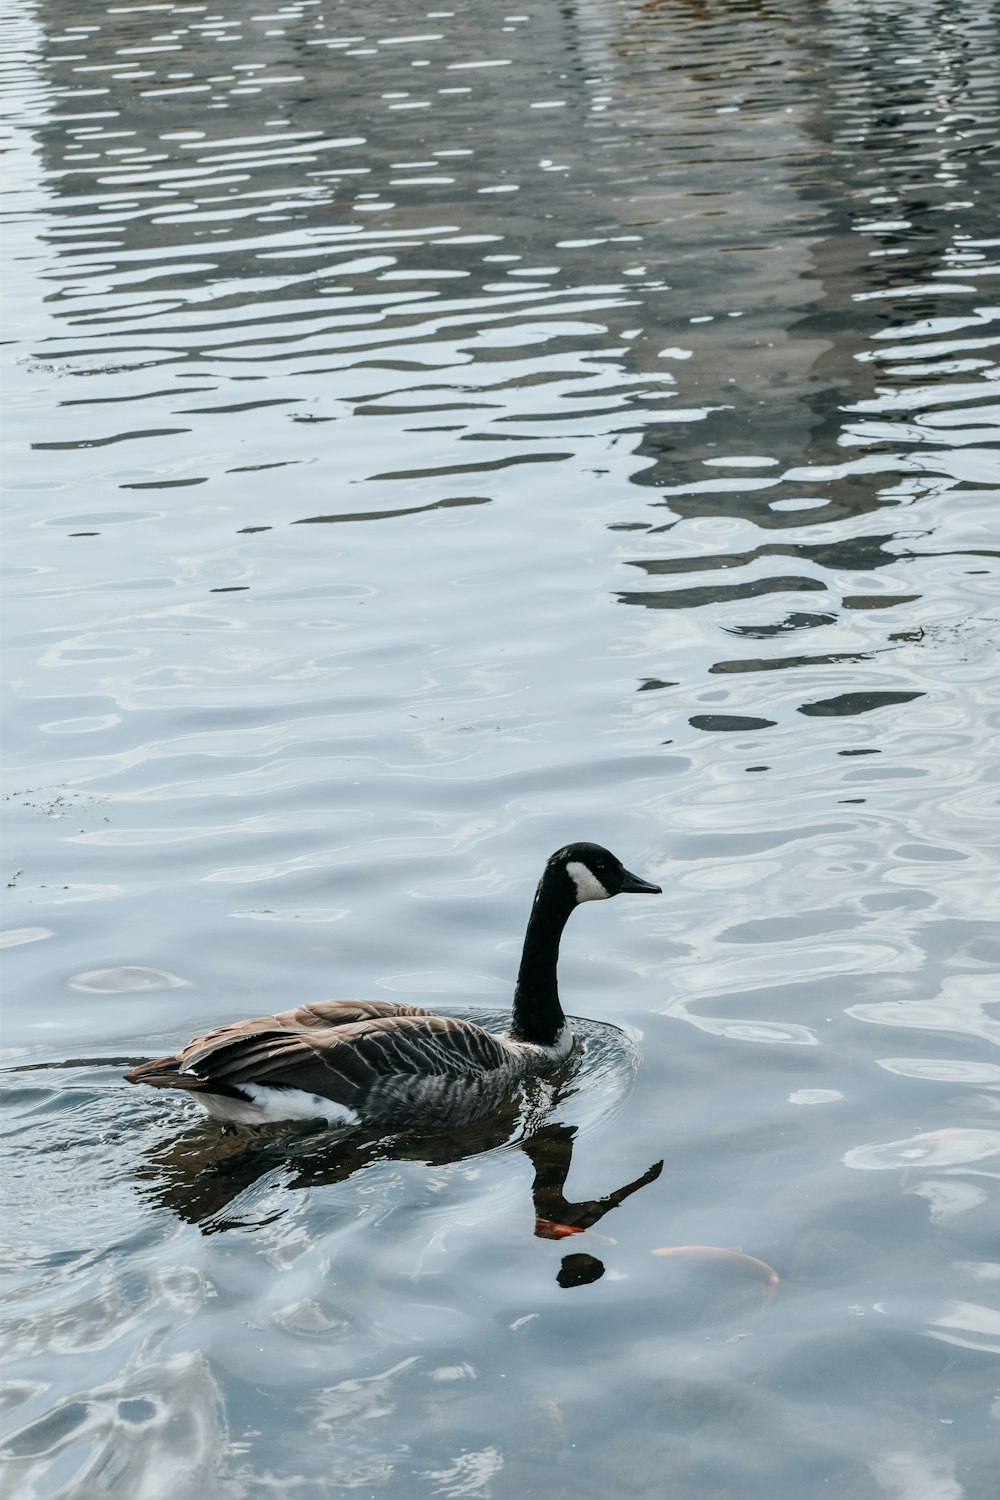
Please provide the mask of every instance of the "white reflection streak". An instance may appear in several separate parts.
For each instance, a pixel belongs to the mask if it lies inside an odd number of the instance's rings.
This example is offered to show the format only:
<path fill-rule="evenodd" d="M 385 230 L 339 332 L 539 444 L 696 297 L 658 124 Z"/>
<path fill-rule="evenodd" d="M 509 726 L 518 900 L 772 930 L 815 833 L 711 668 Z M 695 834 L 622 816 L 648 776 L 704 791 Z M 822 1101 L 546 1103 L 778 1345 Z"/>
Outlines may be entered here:
<path fill-rule="evenodd" d="M 965 1490 L 952 1473 L 953 1461 L 947 1456 L 932 1457 L 904 1451 L 884 1454 L 870 1463 L 873 1476 L 885 1494 L 895 1500 L 963 1500 Z"/>
<path fill-rule="evenodd" d="M 886 1071 L 900 1076 L 941 1082 L 974 1085 L 1000 1085 L 1000 1065 L 991 1063 L 960 1059 L 910 1058 L 877 1058 L 875 1064 Z"/>
<path fill-rule="evenodd" d="M 498 1448 L 491 1445 L 481 1450 L 462 1452 L 447 1469 L 420 1471 L 420 1477 L 438 1481 L 431 1493 L 456 1497 L 482 1494 L 484 1489 L 503 1467 L 503 1458 Z"/>
<path fill-rule="evenodd" d="M 958 1127 L 946 1127 L 939 1130 L 916 1135 L 908 1139 L 859 1145 L 846 1152 L 842 1159 L 845 1165 L 860 1170 L 903 1170 L 910 1167 L 944 1168 L 985 1160 L 1000 1154 L 1000 1131 Z"/>
<path fill-rule="evenodd" d="M 945 978 L 937 999 L 924 1001 L 893 1001 L 847 1007 L 846 1014 L 857 1019 L 883 1025 L 967 1034 L 1000 1045 L 1000 1022 L 987 1013 L 986 1006 L 997 1002 L 996 983 L 992 976 L 963 974 Z"/>
<path fill-rule="evenodd" d="M 932 1223 L 945 1224 L 987 1202 L 987 1195 L 984 1190 L 971 1183 L 955 1181 L 927 1180 L 907 1190 L 911 1195 L 921 1197 L 929 1203 L 929 1217 Z"/>
<path fill-rule="evenodd" d="M 216 1494 L 224 1436 L 221 1394 L 207 1362 L 201 1354 L 179 1353 L 154 1364 L 138 1361 L 114 1381 L 101 1387 L 83 1388 L 55 1403 L 35 1421 L 10 1437 L 23 1440 L 24 1453 L 8 1463 L 13 1481 L 24 1495 L 50 1491 L 57 1472 L 60 1479 L 72 1475 L 62 1493 L 89 1494 L 108 1493 L 101 1478 L 113 1470 L 115 1488 L 133 1500 L 153 1500 L 167 1493 L 182 1496 Z"/>
<path fill-rule="evenodd" d="M 965 1301 L 949 1300 L 944 1305 L 940 1314 L 929 1320 L 928 1336 L 963 1347 L 991 1352 L 1000 1352 L 1000 1310 Z"/>
<path fill-rule="evenodd" d="M 389 1395 L 393 1378 L 407 1371 L 420 1362 L 420 1356 L 415 1355 L 404 1359 L 383 1372 L 372 1376 L 344 1380 L 320 1392 L 316 1402 L 318 1410 L 317 1425 L 328 1428 L 345 1420 L 369 1420 L 389 1415 L 394 1407 Z"/>
<path fill-rule="evenodd" d="M 40 926 L 35 927 L 25 927 L 17 929 L 9 929 L 0 933 L 0 949 L 17 946 L 46 939 L 54 935 L 54 930 Z"/>
<path fill-rule="evenodd" d="M 696 1002 L 677 999 L 664 1007 L 662 1013 L 684 1020 L 705 1032 L 734 1040 L 767 1043 L 778 1043 L 802 1045 L 818 1045 L 818 1038 L 808 1027 L 794 1023 L 765 1021 L 757 1019 L 727 1019 L 699 1016 L 689 1008 Z"/>

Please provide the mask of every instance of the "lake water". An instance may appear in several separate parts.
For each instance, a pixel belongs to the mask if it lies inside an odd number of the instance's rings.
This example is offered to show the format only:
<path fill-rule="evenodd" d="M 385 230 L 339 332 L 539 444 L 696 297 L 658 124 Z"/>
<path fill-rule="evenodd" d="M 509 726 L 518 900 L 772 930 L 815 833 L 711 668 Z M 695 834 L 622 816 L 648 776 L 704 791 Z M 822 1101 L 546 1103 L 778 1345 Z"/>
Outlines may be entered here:
<path fill-rule="evenodd" d="M 6 1467 L 17 1500 L 321 1500 L 338 1496 L 504 1500 L 994 1500 L 1000 1463 L 1000 1061 L 997 1057 L 998 501 L 1000 21 L 988 0 L 657 0 L 406 11 L 387 3 L 5 3 L 5 797 Z M 476 1130 L 379 1140 L 293 1128 L 223 1135 L 184 1100 L 126 1086 L 122 1070 L 219 1022 L 340 995 L 409 999 L 502 1026 L 533 886 L 550 851 L 576 837 L 604 842 L 665 894 L 584 907 L 566 931 L 560 981 L 583 1042 L 569 1066 Z M 651 1252 L 692 1245 L 744 1251 L 739 1257 Z"/>

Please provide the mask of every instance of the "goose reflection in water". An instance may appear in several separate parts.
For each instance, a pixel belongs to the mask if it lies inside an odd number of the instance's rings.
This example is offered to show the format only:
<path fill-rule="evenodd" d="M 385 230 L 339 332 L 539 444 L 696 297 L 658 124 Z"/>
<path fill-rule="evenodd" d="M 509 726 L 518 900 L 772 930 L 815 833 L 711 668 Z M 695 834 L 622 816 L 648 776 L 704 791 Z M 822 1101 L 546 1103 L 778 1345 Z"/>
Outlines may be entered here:
<path fill-rule="evenodd" d="M 572 1202 L 564 1196 L 578 1126 L 559 1122 L 527 1127 L 516 1101 L 473 1126 L 402 1134 L 388 1138 L 355 1131 L 334 1137 L 325 1150 L 316 1130 L 297 1130 L 250 1143 L 242 1132 L 226 1136 L 200 1125 L 151 1154 L 140 1174 L 153 1201 L 210 1235 L 248 1224 L 246 1216 L 230 1211 L 240 1196 L 273 1175 L 285 1190 L 317 1188 L 345 1181 L 357 1173 L 387 1160 L 409 1160 L 439 1167 L 509 1145 L 518 1145 L 535 1168 L 531 1192 L 537 1237 L 560 1240 L 590 1230 L 613 1209 L 661 1175 L 663 1161 L 654 1164 L 638 1178 L 600 1198 Z M 604 1264 L 592 1254 L 576 1252 L 564 1255 L 557 1278 L 559 1285 L 568 1288 L 595 1281 L 604 1274 Z M 280 1211 L 255 1221 L 262 1225 L 279 1216 Z"/>
<path fill-rule="evenodd" d="M 662 1160 L 654 1164 L 638 1178 L 601 1198 L 571 1202 L 565 1198 L 565 1183 L 571 1165 L 575 1126 L 551 1123 L 519 1143 L 535 1167 L 532 1195 L 536 1218 L 535 1234 L 547 1238 L 560 1238 L 591 1229 L 611 1210 L 617 1207 L 635 1192 L 657 1179 L 663 1170 Z M 557 1279 L 561 1287 L 570 1287 L 595 1281 L 605 1273 L 603 1263 L 589 1253 L 576 1253 L 565 1256 Z"/>

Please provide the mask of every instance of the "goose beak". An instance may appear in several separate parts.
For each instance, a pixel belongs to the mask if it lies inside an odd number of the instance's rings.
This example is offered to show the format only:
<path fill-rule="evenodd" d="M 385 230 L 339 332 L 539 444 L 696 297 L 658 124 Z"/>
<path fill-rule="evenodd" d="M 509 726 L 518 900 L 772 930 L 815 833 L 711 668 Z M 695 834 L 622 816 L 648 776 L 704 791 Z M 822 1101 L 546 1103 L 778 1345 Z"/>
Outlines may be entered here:
<path fill-rule="evenodd" d="M 658 885 L 643 879 L 623 869 L 622 883 L 620 889 L 620 893 L 635 893 L 662 894 L 662 888 Z"/>

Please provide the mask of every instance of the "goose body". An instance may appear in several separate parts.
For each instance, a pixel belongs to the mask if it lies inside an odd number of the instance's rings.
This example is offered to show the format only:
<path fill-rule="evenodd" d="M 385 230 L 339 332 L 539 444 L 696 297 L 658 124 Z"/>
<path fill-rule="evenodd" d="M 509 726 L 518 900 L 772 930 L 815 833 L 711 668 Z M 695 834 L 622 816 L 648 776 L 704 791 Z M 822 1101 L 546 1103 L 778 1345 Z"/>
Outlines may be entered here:
<path fill-rule="evenodd" d="M 660 887 L 630 874 L 610 852 L 594 844 L 576 842 L 551 856 L 539 881 L 527 927 L 509 1030 L 495 1035 L 472 1022 L 440 1015 L 417 1006 L 378 1001 L 331 1001 L 307 1005 L 267 1017 L 230 1023 L 195 1039 L 175 1055 L 140 1064 L 124 1076 L 129 1082 L 186 1091 L 214 1117 L 227 1122 L 256 1125 L 279 1120 L 324 1119 L 334 1123 L 398 1127 L 410 1124 L 457 1125 L 474 1122 L 498 1107 L 524 1077 L 549 1070 L 569 1056 L 574 1038 L 560 1005 L 556 980 L 559 941 L 568 916 L 582 902 L 629 892 L 660 893 Z"/>

